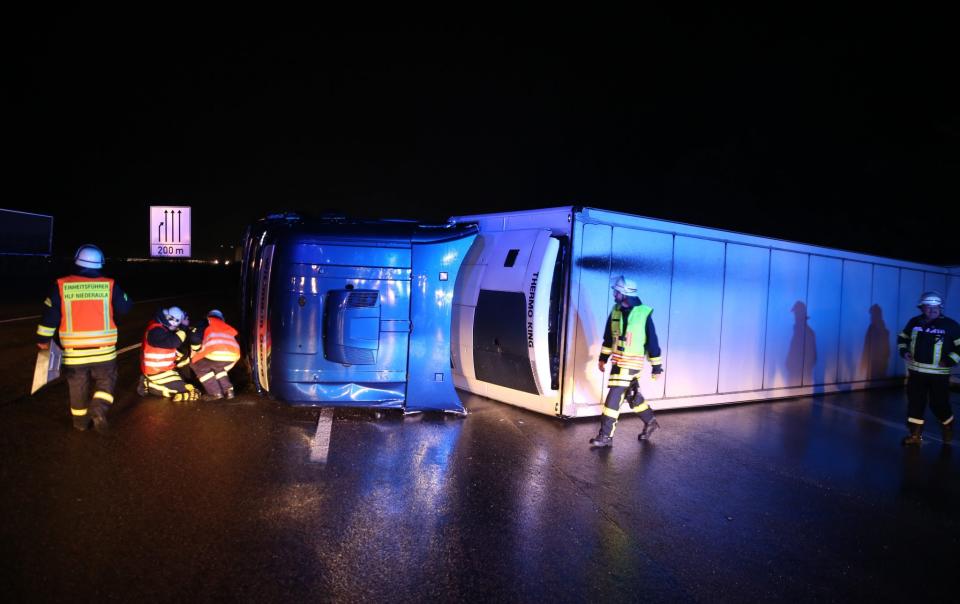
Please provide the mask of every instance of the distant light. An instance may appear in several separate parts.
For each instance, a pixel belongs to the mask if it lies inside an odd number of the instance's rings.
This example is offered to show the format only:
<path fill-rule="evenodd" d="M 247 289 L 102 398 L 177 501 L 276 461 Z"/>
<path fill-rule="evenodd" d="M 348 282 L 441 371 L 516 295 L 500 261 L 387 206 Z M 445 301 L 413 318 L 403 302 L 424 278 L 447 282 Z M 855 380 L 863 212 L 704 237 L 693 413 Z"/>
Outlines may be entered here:
<path fill-rule="evenodd" d="M 224 263 L 225 265 L 229 265 L 230 264 L 230 260 L 226 260 Z"/>
<path fill-rule="evenodd" d="M 219 264 L 219 260 L 217 259 L 216 259 L 212 262 L 215 264 Z"/>

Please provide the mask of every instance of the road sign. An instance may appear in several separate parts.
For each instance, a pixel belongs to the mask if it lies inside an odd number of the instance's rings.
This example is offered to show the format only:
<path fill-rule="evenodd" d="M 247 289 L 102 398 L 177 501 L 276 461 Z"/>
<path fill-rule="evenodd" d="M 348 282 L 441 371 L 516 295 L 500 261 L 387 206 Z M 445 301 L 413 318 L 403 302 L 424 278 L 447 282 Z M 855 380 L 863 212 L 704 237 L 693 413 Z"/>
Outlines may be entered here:
<path fill-rule="evenodd" d="M 187 206 L 150 206 L 150 257 L 168 257 L 187 258 L 191 257 L 191 208 Z"/>

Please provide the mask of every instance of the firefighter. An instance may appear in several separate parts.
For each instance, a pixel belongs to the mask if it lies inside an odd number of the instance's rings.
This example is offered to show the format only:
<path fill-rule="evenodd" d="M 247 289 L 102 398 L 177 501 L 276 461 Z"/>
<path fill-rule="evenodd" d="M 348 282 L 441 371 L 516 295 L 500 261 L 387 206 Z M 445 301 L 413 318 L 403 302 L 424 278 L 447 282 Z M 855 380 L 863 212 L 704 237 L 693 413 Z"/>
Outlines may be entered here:
<path fill-rule="evenodd" d="M 653 308 L 642 304 L 636 294 L 638 289 L 633 281 L 620 275 L 614 282 L 612 286 L 615 303 L 607 320 L 601 352 L 598 363 L 598 370 L 602 373 L 608 360 L 613 362 L 608 385 L 609 389 L 604 405 L 599 434 L 589 440 L 592 447 L 608 447 L 612 445 L 621 405 L 626 395 L 633 411 L 638 412 L 645 426 L 637 438 L 642 441 L 648 440 L 659 425 L 649 404 L 643 399 L 636 376 L 643 367 L 645 358 L 649 359 L 652 370 L 651 379 L 658 379 L 663 372 L 660 349 L 652 317 Z"/>
<path fill-rule="evenodd" d="M 179 307 L 172 307 L 160 309 L 147 326 L 144 334 L 141 351 L 141 368 L 142 374 L 138 387 L 138 392 L 142 397 L 151 394 L 170 399 L 175 402 L 193 401 L 199 399 L 199 391 L 192 385 L 184 381 L 177 368 L 178 362 L 182 361 L 183 353 L 179 350 L 188 338 L 189 318 Z"/>
<path fill-rule="evenodd" d="M 191 324 L 188 313 L 184 310 L 180 309 L 183 313 L 180 325 L 186 333 L 186 339 L 176 348 L 175 369 L 185 383 L 189 383 L 192 378 L 191 371 L 191 359 L 193 352 L 199 349 L 200 339 L 202 332 L 198 333 L 197 326 Z"/>
<path fill-rule="evenodd" d="M 51 339 L 56 336 L 63 350 L 64 374 L 68 385 L 73 427 L 82 431 L 90 428 L 91 420 L 97 432 L 104 432 L 108 427 L 106 413 L 113 401 L 117 375 L 116 353 L 117 333 L 115 317 L 124 316 L 132 307 L 132 302 L 115 281 L 101 274 L 104 258 L 102 251 L 96 245 L 86 244 L 77 249 L 74 260 L 76 268 L 72 274 L 58 279 L 53 283 L 45 300 L 41 321 L 37 329 L 38 347 L 43 350 L 49 349 Z"/>
<path fill-rule="evenodd" d="M 949 386 L 950 368 L 960 363 L 960 324 L 943 315 L 943 296 L 932 290 L 921 295 L 918 304 L 921 314 L 910 319 L 898 337 L 898 348 L 901 356 L 906 362 L 908 371 L 907 392 L 908 403 L 907 424 L 909 434 L 902 441 L 902 445 L 921 445 L 924 422 L 924 415 L 928 400 L 932 411 L 941 423 L 943 444 L 949 444 L 952 440 L 954 419 L 949 402 Z"/>
<path fill-rule="evenodd" d="M 192 356 L 191 365 L 206 393 L 202 400 L 234 399 L 235 394 L 228 373 L 240 358 L 240 347 L 236 340 L 237 330 L 225 322 L 222 312 L 215 309 L 208 312 L 205 325 L 199 326 L 197 330 L 201 335 L 201 344 Z"/>

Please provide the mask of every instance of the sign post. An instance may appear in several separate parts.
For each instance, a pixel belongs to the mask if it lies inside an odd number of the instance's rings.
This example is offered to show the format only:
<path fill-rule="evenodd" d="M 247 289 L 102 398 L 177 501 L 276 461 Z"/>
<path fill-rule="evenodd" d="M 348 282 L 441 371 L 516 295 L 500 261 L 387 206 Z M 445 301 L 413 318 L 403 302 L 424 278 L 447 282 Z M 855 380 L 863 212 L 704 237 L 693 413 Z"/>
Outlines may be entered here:
<path fill-rule="evenodd" d="M 150 257 L 164 257 L 191 258 L 191 208 L 187 206 L 150 206 Z"/>

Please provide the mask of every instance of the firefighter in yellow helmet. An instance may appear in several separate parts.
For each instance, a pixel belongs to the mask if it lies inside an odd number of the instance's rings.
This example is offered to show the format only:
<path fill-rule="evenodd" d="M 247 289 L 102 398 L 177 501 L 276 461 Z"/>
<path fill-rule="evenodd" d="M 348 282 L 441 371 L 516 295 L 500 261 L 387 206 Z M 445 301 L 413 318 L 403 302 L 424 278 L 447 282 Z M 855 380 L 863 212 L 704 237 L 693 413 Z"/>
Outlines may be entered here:
<path fill-rule="evenodd" d="M 70 275 L 59 278 L 52 285 L 44 302 L 42 317 L 37 329 L 39 349 L 49 349 L 51 339 L 56 337 L 63 349 L 64 375 L 68 385 L 73 426 L 80 431 L 90 428 L 91 422 L 99 433 L 108 428 L 106 413 L 113 401 L 117 375 L 116 355 L 117 327 L 114 318 L 126 314 L 132 307 L 132 302 L 115 281 L 101 274 L 105 256 L 96 245 L 86 244 L 77 249 L 74 259 L 75 269 Z"/>
<path fill-rule="evenodd" d="M 614 282 L 612 286 L 615 303 L 607 320 L 598 368 L 603 373 L 607 361 L 611 359 L 613 364 L 608 384 L 609 389 L 604 405 L 599 434 L 589 441 L 592 447 L 611 447 L 619 416 L 620 407 L 626 396 L 633 410 L 639 414 L 645 426 L 637 438 L 642 441 L 648 440 L 659 425 L 652 410 L 640 392 L 637 376 L 648 358 L 652 369 L 651 379 L 657 379 L 663 373 L 660 347 L 652 317 L 653 308 L 642 304 L 637 295 L 637 287 L 633 281 L 620 275 Z"/>
<path fill-rule="evenodd" d="M 955 320 L 943 316 L 943 296 L 932 290 L 921 295 L 918 304 L 921 314 L 910 319 L 898 337 L 898 347 L 900 355 L 906 361 L 908 372 L 907 392 L 908 404 L 907 424 L 909 433 L 901 443 L 908 446 L 921 445 L 925 411 L 928 401 L 934 414 L 941 423 L 942 439 L 946 445 L 952 441 L 954 418 L 949 401 L 949 377 L 951 368 L 960 362 L 960 326 Z"/>

